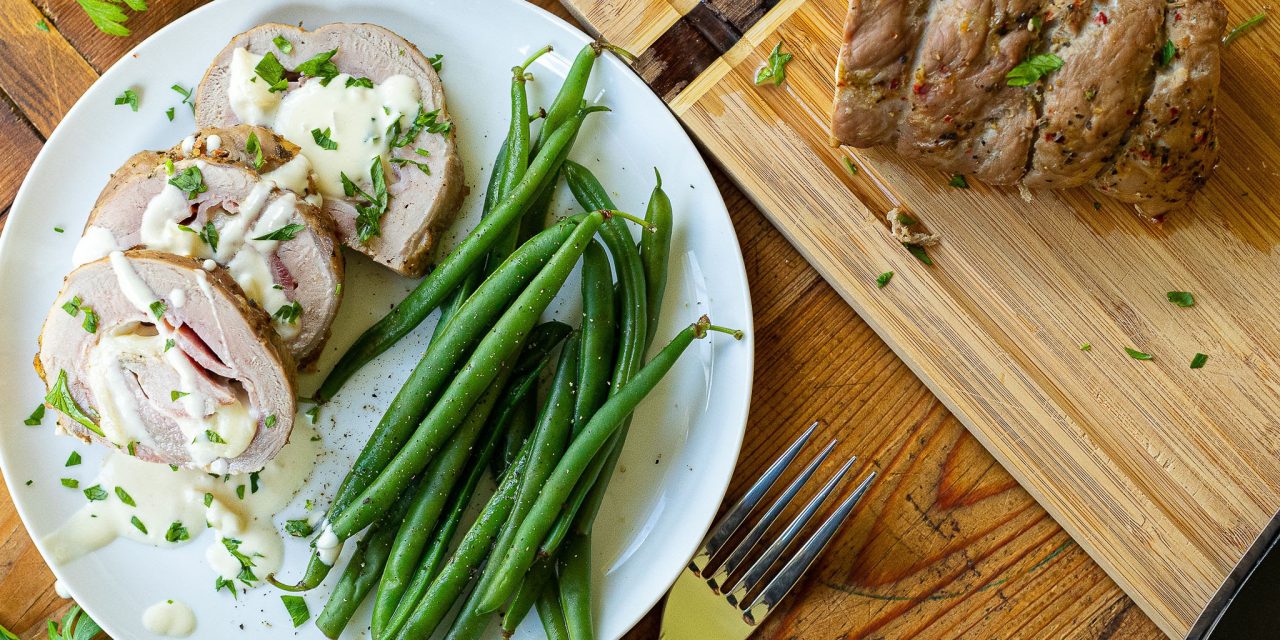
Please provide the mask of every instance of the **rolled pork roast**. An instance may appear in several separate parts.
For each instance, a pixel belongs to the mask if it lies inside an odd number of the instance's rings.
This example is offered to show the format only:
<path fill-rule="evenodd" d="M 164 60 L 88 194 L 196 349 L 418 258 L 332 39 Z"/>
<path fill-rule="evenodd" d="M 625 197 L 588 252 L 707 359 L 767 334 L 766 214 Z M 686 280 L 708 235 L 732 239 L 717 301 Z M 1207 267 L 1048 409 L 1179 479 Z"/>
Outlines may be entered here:
<path fill-rule="evenodd" d="M 344 264 L 334 222 L 313 203 L 319 199 L 312 191 L 308 162 L 293 145 L 262 128 L 239 125 L 232 128 L 203 130 L 166 153 L 140 151 L 114 173 L 92 210 L 74 260 L 79 265 L 105 256 L 113 250 L 139 247 L 212 261 L 226 268 L 248 298 L 272 316 L 272 324 L 284 340 L 295 361 L 304 366 L 312 363 L 325 343 L 340 303 Z"/>
<path fill-rule="evenodd" d="M 69 275 L 41 330 L 35 366 L 50 391 L 45 402 L 58 411 L 58 429 L 82 439 L 117 448 L 145 460 L 204 470 L 217 474 L 259 471 L 288 440 L 296 410 L 294 364 L 265 311 L 247 301 L 224 268 L 205 269 L 199 259 L 146 250 L 117 251 L 76 268 Z"/>
<path fill-rule="evenodd" d="M 196 123 L 203 128 L 245 123 L 269 127 L 298 147 L 314 168 L 324 208 L 336 221 L 342 242 L 402 274 L 418 278 L 426 271 L 431 250 L 443 229 L 452 221 L 464 194 L 463 175 L 441 82 L 433 63 L 413 45 L 387 29 L 369 24 L 335 23 L 310 31 L 291 25 L 265 24 L 234 37 L 213 61 L 196 91 Z"/>
<path fill-rule="evenodd" d="M 833 140 L 856 147 L 894 145 L 900 154 L 946 171 L 994 184 L 1056 189 L 1091 185 L 1155 218 L 1186 203 L 1204 184 L 1217 162 L 1215 101 L 1226 12 L 1219 0 L 1155 3 L 1144 0 L 851 0 L 836 69 L 837 86 L 832 126 Z M 1010 72 L 1027 82 L 1010 82 Z"/>

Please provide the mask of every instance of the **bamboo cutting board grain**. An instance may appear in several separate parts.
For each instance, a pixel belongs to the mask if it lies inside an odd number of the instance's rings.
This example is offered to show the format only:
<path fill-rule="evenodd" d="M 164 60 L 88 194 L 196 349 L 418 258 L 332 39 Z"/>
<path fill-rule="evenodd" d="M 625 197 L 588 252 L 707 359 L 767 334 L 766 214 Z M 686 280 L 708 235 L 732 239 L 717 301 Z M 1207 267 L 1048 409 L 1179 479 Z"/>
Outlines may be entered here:
<path fill-rule="evenodd" d="M 1089 191 L 1040 192 L 1028 203 L 1013 189 L 948 187 L 948 176 L 903 161 L 887 150 L 836 149 L 827 144 L 835 62 L 846 9 L 844 0 L 766 0 L 646 1 L 564 0 L 567 6 L 601 35 L 642 55 L 636 67 L 701 143 L 819 271 L 1168 635 L 1199 635 L 1197 622 L 1280 507 L 1280 337 L 1274 312 L 1280 308 L 1280 191 L 1274 187 L 1280 172 L 1280 26 L 1267 23 L 1225 49 L 1219 108 L 1223 151 L 1220 168 L 1191 206 L 1153 227 L 1121 205 Z M 943 238 L 930 268 L 913 258 L 887 233 L 884 214 L 899 205 Z M 781 87 L 753 85 L 754 73 L 780 39 L 794 56 Z M 1233 25 L 1263 10 L 1258 0 L 1227 0 Z M 1183 309 L 1165 300 L 1167 291 L 1193 291 L 1197 305 Z M 874 279 L 885 270 L 897 273 L 888 287 L 877 289 Z M 1210 357 L 1204 369 L 1191 370 L 1189 362 L 1200 351 Z M 1154 355 L 1150 362 L 1132 359 L 1125 347 Z M 846 156 L 860 169 L 852 176 L 841 165 Z"/>

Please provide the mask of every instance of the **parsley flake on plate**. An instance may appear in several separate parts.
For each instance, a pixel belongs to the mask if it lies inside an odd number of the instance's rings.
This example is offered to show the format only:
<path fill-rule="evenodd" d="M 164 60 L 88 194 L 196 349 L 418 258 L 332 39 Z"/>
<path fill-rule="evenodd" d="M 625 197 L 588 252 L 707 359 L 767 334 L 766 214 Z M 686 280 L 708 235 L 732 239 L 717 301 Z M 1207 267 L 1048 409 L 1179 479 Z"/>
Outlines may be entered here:
<path fill-rule="evenodd" d="M 785 81 L 786 65 L 793 60 L 794 56 L 790 53 L 782 52 L 783 41 L 780 40 L 771 51 L 764 65 L 758 69 L 754 81 L 757 86 L 771 81 L 774 86 L 780 85 Z"/>
<path fill-rule="evenodd" d="M 114 103 L 116 105 L 128 105 L 133 112 L 137 112 L 139 108 L 139 95 L 132 89 L 125 89 L 123 93 L 115 98 Z"/>

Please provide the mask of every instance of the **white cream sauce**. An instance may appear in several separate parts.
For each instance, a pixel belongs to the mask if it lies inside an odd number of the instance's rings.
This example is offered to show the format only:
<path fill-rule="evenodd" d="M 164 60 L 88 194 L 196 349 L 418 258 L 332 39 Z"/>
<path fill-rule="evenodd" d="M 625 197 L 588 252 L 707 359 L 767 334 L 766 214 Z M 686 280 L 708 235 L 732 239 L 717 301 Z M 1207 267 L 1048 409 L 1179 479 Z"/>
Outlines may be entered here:
<path fill-rule="evenodd" d="M 109 441 L 123 448 L 135 441 L 149 447 L 156 446 L 138 405 L 138 396 L 129 384 L 130 364 L 163 361 L 177 374 L 176 389 L 159 390 L 160 396 L 151 400 L 156 404 L 166 402 L 165 393 L 178 392 L 185 395 L 173 400 L 183 411 L 163 411 L 177 425 L 184 437 L 184 445 L 192 461 L 203 468 L 210 468 L 218 461 L 237 457 L 247 449 L 257 431 L 259 417 L 249 407 L 245 399 L 236 395 L 226 402 L 206 395 L 201 384 L 202 374 L 183 350 L 167 322 L 159 321 L 153 324 L 154 332 L 135 324 L 125 324 L 101 336 L 89 355 L 87 383 L 101 409 L 100 427 Z M 110 261 L 120 289 L 133 306 L 148 317 L 152 316 L 150 306 L 158 298 L 120 251 L 110 253 Z M 217 305 L 202 272 L 198 272 L 198 284 L 214 309 L 216 320 Z"/>
<path fill-rule="evenodd" d="M 109 230 L 96 226 L 90 226 L 85 230 L 72 255 L 73 268 L 108 256 L 112 252 L 121 249 L 117 240 Z"/>
<path fill-rule="evenodd" d="M 390 148 L 387 131 L 398 120 L 403 131 L 407 131 L 419 108 L 421 88 L 415 79 L 404 75 L 393 75 L 372 88 L 346 85 L 349 74 L 340 74 L 323 86 L 318 79 L 305 78 L 301 84 L 287 91 L 271 93 L 264 81 L 256 76 L 255 67 L 263 57 L 238 47 L 233 53 L 228 82 L 228 97 L 232 110 L 242 122 L 266 126 L 300 147 L 314 169 L 320 191 L 324 197 L 344 197 L 340 174 L 344 173 L 359 184 L 367 185 L 372 157 L 382 157 L 385 161 Z M 317 144 L 312 133 L 316 129 L 329 131 L 328 137 L 337 145 L 337 149 L 326 149 Z"/>
<path fill-rule="evenodd" d="M 142 614 L 143 627 L 149 632 L 154 634 L 171 637 L 188 637 L 193 633 L 196 627 L 196 618 L 191 608 L 183 602 L 175 600 L 167 600 L 148 607 Z"/>
<path fill-rule="evenodd" d="M 281 534 L 273 522 L 273 516 L 285 508 L 309 476 L 321 448 L 313 428 L 297 419 L 289 443 L 257 474 L 257 492 L 250 474 L 213 477 L 202 471 L 187 469 L 172 470 L 168 465 L 149 463 L 119 452 L 108 455 L 98 475 L 88 486 L 99 485 L 109 494 L 106 500 L 88 502 L 44 540 L 54 562 L 69 562 L 109 544 L 119 537 L 163 548 L 179 547 L 200 538 L 206 527 L 213 530 L 205 556 L 216 575 L 235 582 L 237 589 L 260 586 L 263 577 L 278 570 L 282 563 L 283 545 Z M 238 579 L 243 567 L 224 541 L 238 542 L 237 551 L 253 561 L 251 570 L 258 580 L 249 585 Z M 179 526 L 188 534 L 185 539 L 166 540 L 166 534 Z M 114 492 L 119 486 L 132 497 L 136 506 L 126 505 Z M 144 534 L 131 520 L 135 517 L 148 529 Z"/>
<path fill-rule="evenodd" d="M 328 566 L 332 566 L 336 561 L 342 550 L 342 542 L 339 540 L 329 524 L 325 522 L 321 533 L 314 542 L 316 552 L 320 561 Z"/>

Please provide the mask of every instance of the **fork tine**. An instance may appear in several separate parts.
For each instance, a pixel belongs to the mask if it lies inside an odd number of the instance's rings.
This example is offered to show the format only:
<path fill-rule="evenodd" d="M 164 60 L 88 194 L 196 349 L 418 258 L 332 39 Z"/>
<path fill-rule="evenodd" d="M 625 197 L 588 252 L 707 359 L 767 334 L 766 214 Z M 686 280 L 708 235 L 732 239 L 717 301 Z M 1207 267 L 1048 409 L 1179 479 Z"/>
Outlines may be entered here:
<path fill-rule="evenodd" d="M 730 593 L 719 588 L 726 584 L 731 576 L 747 558 L 748 554 L 754 549 L 759 541 L 812 476 L 818 467 L 830 454 L 837 442 L 833 440 L 807 464 L 777 498 L 743 539 L 731 552 L 727 560 L 721 564 L 708 581 L 709 586 L 718 593 Z"/>
<path fill-rule="evenodd" d="M 857 458 L 854 455 L 827 482 L 821 489 L 808 503 L 800 513 L 796 515 L 786 528 L 756 561 L 733 587 L 726 591 L 728 603 L 737 606 L 741 603 L 745 604 L 747 593 L 757 585 L 767 572 L 796 538 L 829 497 L 835 488 L 841 481 Z"/>
<path fill-rule="evenodd" d="M 687 566 L 695 575 L 702 576 L 702 571 L 749 516 L 763 497 L 794 460 L 819 425 L 816 420 L 779 458 L 775 460 L 759 479 L 710 531 L 698 552 Z"/>
<path fill-rule="evenodd" d="M 750 625 L 755 626 L 766 617 L 784 596 L 785 597 L 812 565 L 831 540 L 835 533 L 848 517 L 857 503 L 866 492 L 877 475 L 872 471 L 868 476 L 822 525 L 814 534 L 785 565 L 782 569 L 743 613 L 743 619 Z"/>

